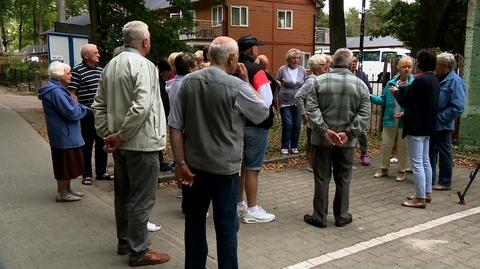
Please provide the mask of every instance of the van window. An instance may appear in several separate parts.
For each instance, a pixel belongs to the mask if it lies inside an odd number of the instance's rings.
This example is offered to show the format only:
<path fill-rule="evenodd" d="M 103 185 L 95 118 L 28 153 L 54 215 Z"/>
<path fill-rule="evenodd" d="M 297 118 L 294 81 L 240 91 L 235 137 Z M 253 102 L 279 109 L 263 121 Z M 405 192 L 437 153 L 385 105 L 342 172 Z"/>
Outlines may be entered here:
<path fill-rule="evenodd" d="M 379 61 L 380 57 L 380 51 L 364 51 L 363 54 L 363 61 Z"/>
<path fill-rule="evenodd" d="M 395 52 L 383 52 L 382 55 L 382 60 L 380 61 L 384 62 L 389 60 L 396 59 L 397 57 L 397 53 Z"/>

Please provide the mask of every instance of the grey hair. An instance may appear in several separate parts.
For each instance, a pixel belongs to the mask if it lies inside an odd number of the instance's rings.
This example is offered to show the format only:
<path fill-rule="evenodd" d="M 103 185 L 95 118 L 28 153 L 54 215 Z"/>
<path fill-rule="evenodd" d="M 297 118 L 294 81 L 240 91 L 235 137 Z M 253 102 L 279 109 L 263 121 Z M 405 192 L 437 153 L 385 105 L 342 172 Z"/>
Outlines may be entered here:
<path fill-rule="evenodd" d="M 454 55 L 450 53 L 444 52 L 437 55 L 437 64 L 442 64 L 446 65 L 449 69 L 450 70 L 452 70 L 456 68 L 456 61 Z"/>
<path fill-rule="evenodd" d="M 353 55 L 352 51 L 347 48 L 339 48 L 341 49 L 337 49 L 333 57 L 333 67 L 349 68 L 353 59 Z"/>
<path fill-rule="evenodd" d="M 287 62 L 290 58 L 297 57 L 301 57 L 301 52 L 300 50 L 295 48 L 292 48 L 288 50 L 285 57 L 285 58 Z"/>
<path fill-rule="evenodd" d="M 50 79 L 57 80 L 65 74 L 65 69 L 71 69 L 69 65 L 58 61 L 55 61 L 51 63 L 48 68 L 48 74 Z"/>
<path fill-rule="evenodd" d="M 122 31 L 125 47 L 138 47 L 144 40 L 149 38 L 150 34 L 148 29 L 148 25 L 141 21 L 131 21 L 127 23 L 123 27 Z"/>
<path fill-rule="evenodd" d="M 323 63 L 325 64 L 327 60 L 325 54 L 316 54 L 311 57 L 310 57 L 308 61 L 308 65 L 310 69 L 316 69 Z"/>
<path fill-rule="evenodd" d="M 91 48 L 96 47 L 94 48 L 98 47 L 94 44 L 89 44 L 91 43 L 87 44 L 86 44 L 81 47 L 81 49 L 80 54 L 82 58 L 86 57 L 89 53 Z"/>
<path fill-rule="evenodd" d="M 222 64 L 227 63 L 230 54 L 238 54 L 239 52 L 237 42 L 233 39 L 225 36 L 221 36 L 214 39 L 211 44 L 208 53 L 209 57 L 211 61 L 217 64 Z"/>

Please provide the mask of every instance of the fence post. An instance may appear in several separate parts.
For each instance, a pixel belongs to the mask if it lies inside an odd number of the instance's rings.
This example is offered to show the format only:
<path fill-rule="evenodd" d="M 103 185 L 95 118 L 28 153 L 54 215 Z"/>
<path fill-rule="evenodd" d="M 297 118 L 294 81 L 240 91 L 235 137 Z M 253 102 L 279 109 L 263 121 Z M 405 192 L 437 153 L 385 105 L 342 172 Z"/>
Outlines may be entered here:
<path fill-rule="evenodd" d="M 40 89 L 42 85 L 42 80 L 40 70 L 39 72 L 38 70 L 34 72 L 35 82 L 35 90 L 37 93 L 39 89 Z"/>

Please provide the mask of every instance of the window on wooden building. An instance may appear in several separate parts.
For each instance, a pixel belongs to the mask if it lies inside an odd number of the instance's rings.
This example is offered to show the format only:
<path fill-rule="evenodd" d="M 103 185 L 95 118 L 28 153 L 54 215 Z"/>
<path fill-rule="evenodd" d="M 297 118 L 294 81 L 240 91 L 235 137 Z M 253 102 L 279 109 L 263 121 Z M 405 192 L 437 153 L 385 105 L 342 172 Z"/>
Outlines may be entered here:
<path fill-rule="evenodd" d="M 277 17 L 278 22 L 277 25 L 278 29 L 292 29 L 293 27 L 293 11 L 291 10 L 278 10 Z"/>
<path fill-rule="evenodd" d="M 244 6 L 232 6 L 231 9 L 231 25 L 234 26 L 240 26 L 247 27 L 248 25 L 248 7 Z"/>

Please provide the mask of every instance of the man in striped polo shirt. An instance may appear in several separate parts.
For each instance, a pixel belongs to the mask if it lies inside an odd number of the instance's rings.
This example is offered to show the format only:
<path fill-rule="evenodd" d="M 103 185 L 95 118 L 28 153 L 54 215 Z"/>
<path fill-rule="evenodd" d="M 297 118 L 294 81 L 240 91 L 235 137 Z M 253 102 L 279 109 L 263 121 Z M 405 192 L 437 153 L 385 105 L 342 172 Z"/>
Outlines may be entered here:
<path fill-rule="evenodd" d="M 90 108 L 92 104 L 98 88 L 99 81 L 103 68 L 99 67 L 100 55 L 96 45 L 92 44 L 85 44 L 81 49 L 82 63 L 75 66 L 72 70 L 72 79 L 69 88 L 70 92 L 77 98 L 80 103 Z M 87 185 L 92 185 L 92 153 L 93 145 L 95 142 L 95 171 L 97 180 L 110 180 L 114 177 L 106 172 L 107 163 L 107 154 L 103 149 L 104 143 L 102 138 L 97 136 L 94 124 L 94 116 L 91 110 L 89 109 L 86 116 L 81 121 L 81 127 L 82 135 L 85 141 L 85 145 L 83 149 L 85 168 L 85 173 L 83 176 L 82 184 Z"/>

